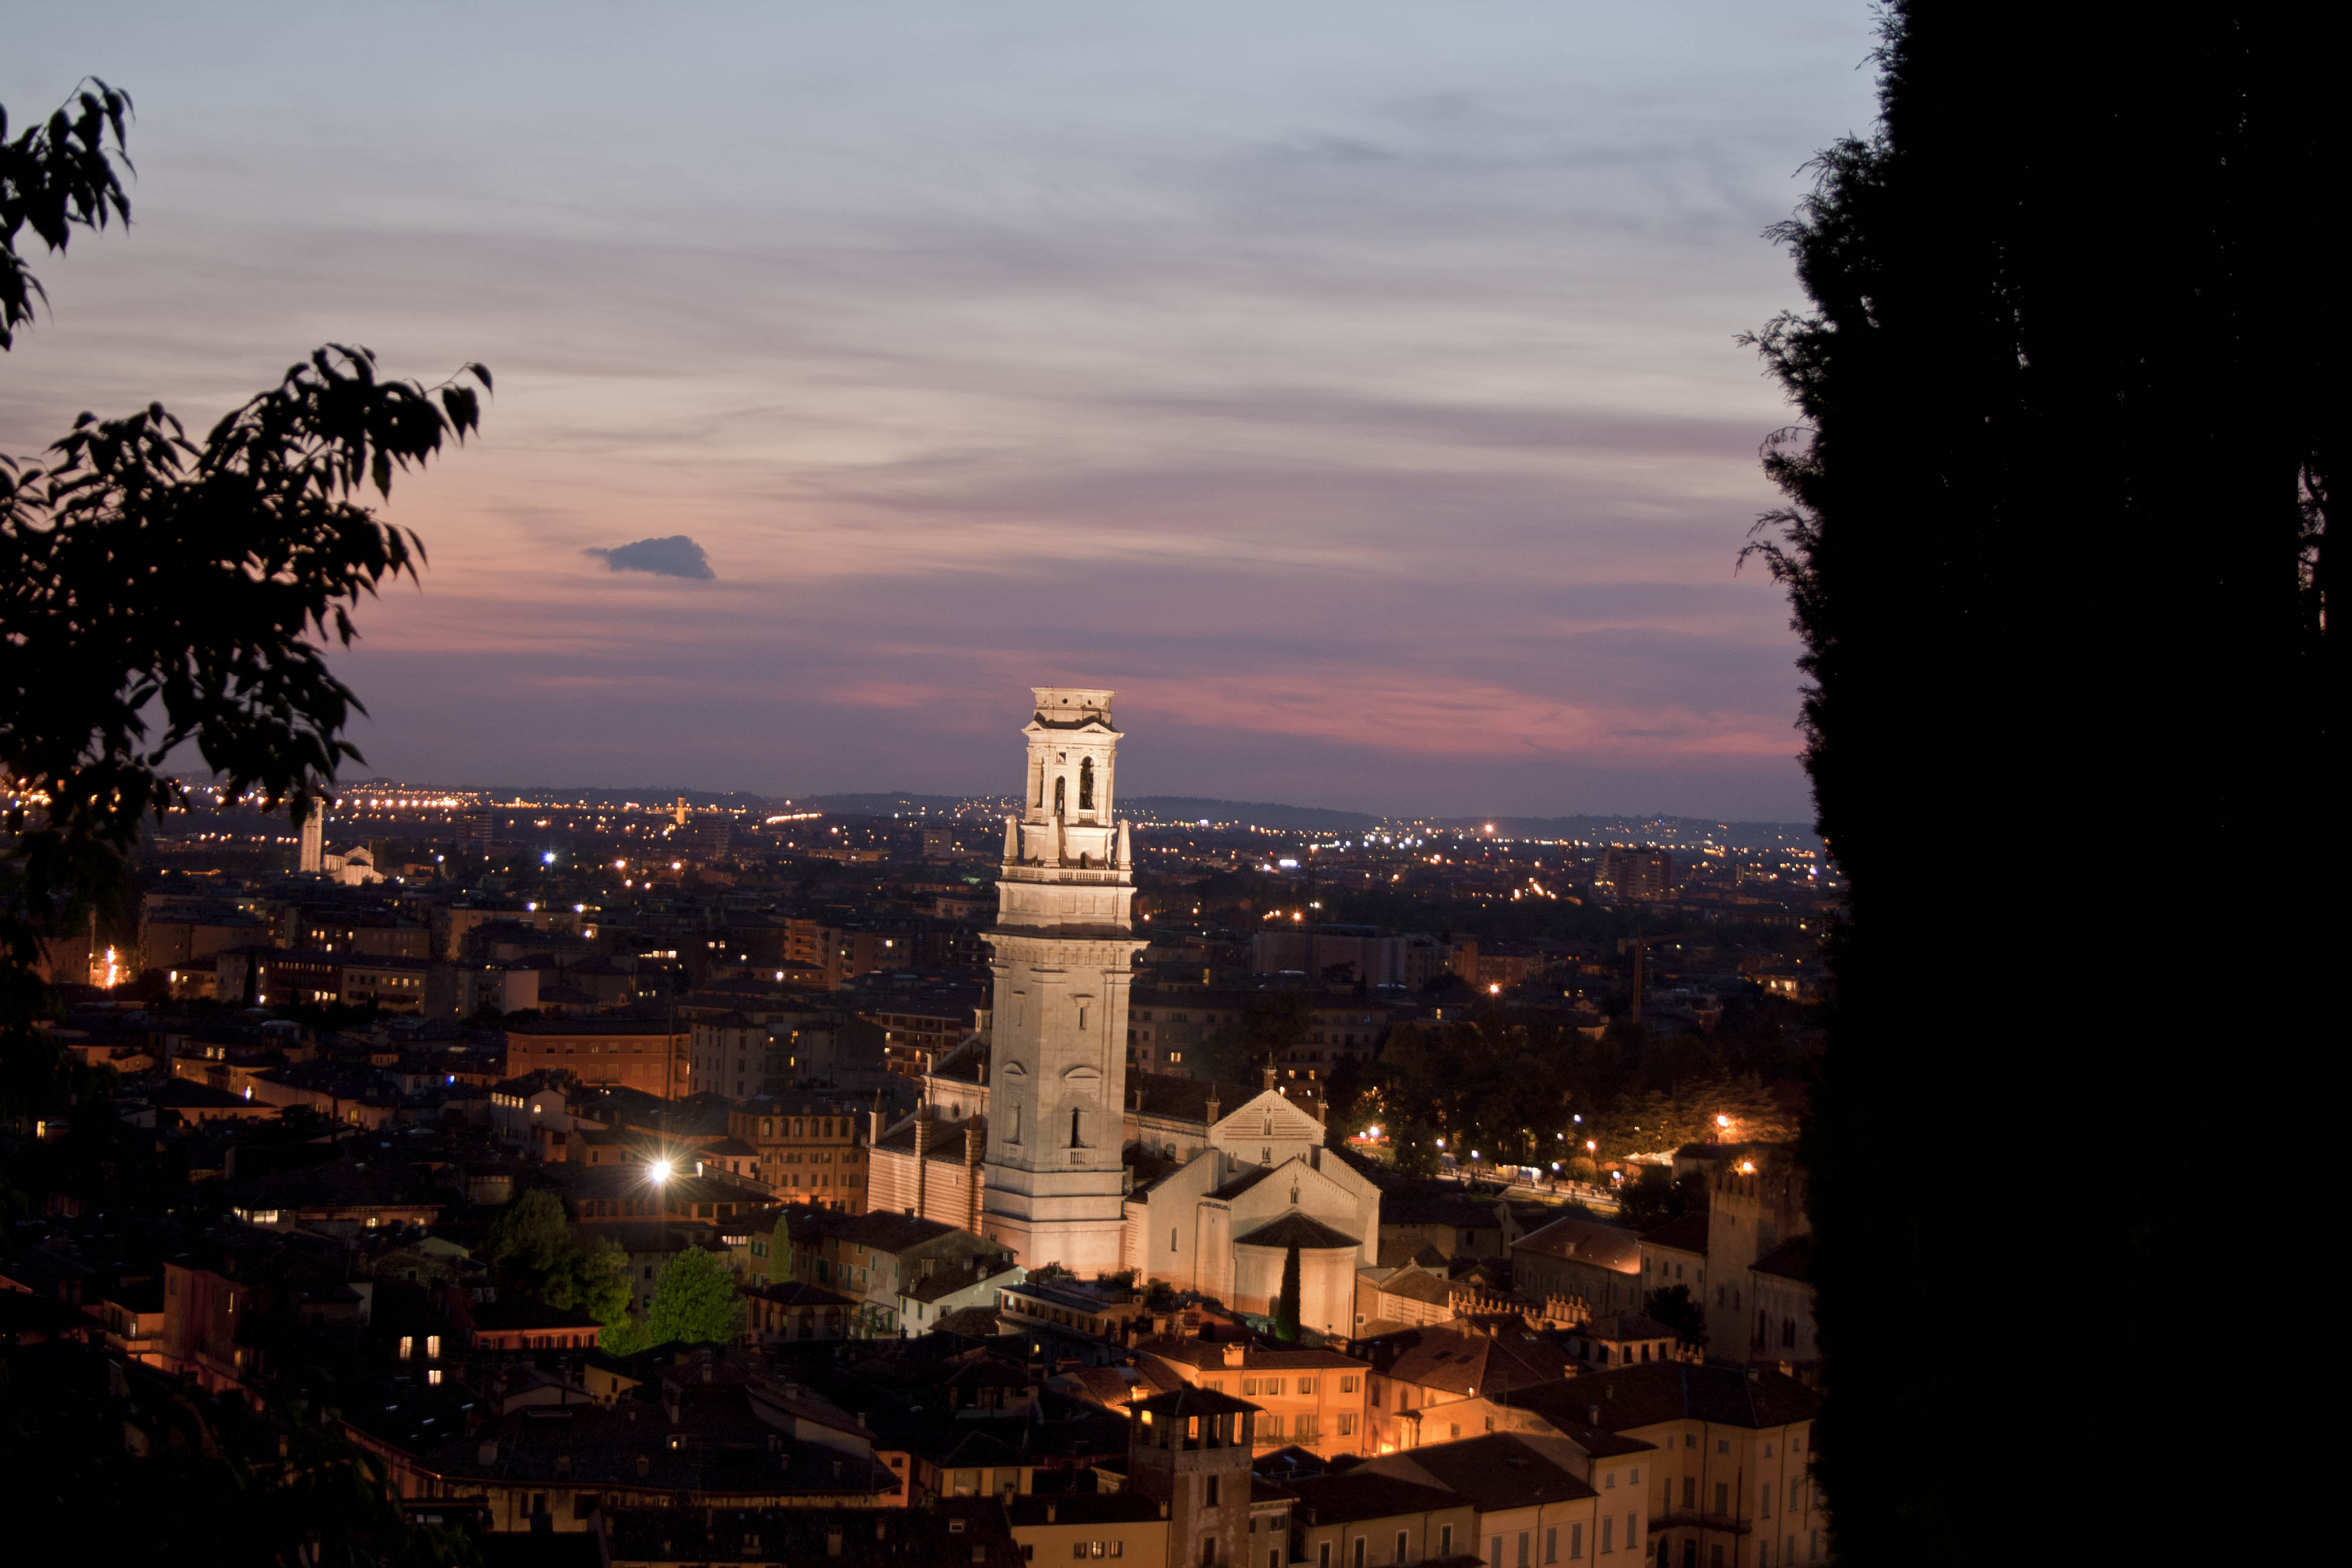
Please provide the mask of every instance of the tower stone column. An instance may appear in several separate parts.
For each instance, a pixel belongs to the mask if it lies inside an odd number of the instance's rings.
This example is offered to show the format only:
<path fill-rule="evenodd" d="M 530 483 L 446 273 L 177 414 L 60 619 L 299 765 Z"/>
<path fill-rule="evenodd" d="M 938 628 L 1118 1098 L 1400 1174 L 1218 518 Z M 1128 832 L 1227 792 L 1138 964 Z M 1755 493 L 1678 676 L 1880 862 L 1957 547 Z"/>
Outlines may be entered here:
<path fill-rule="evenodd" d="M 1109 689 L 1034 688 L 1021 815 L 1008 819 L 998 920 L 983 938 L 992 949 L 992 1070 L 982 1231 L 1009 1247 L 1025 1268 L 1055 1262 L 1081 1273 L 1116 1270 L 1122 1254 L 1124 1179 L 1122 1164 L 1127 1024 L 1134 954 L 1148 943 L 1132 935 L 1133 878 L 1122 825 L 1112 816 L 1118 742 Z"/>

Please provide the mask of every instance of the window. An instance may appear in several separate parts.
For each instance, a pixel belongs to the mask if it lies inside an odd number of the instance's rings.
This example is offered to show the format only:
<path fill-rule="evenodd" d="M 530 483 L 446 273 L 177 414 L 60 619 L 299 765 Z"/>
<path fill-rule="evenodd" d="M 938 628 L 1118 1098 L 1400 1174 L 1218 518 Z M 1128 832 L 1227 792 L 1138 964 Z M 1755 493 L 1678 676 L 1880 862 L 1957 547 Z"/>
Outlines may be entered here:
<path fill-rule="evenodd" d="M 1281 1439 L 1284 1436 L 1284 1417 L 1276 1414 L 1269 1414 L 1259 1416 L 1259 1428 L 1263 1435 L 1270 1439 Z"/>
<path fill-rule="evenodd" d="M 1174 1255 L 1179 1249 L 1179 1227 L 1171 1226 L 1170 1237 L 1169 1252 Z"/>
<path fill-rule="evenodd" d="M 1515 1563 L 1515 1568 L 1529 1568 L 1530 1532 L 1523 1531 L 1517 1533 Z"/>
<path fill-rule="evenodd" d="M 1242 1394 L 1245 1396 L 1256 1396 L 1260 1391 L 1260 1379 L 1244 1377 L 1242 1381 Z"/>
<path fill-rule="evenodd" d="M 1696 1481 L 1695 1478 L 1685 1476 L 1682 1481 L 1682 1506 L 1685 1509 L 1695 1508 Z"/>
<path fill-rule="evenodd" d="M 1358 1391 L 1358 1378 L 1354 1375 L 1342 1375 L 1340 1382 L 1340 1393 L 1345 1394 L 1351 1394 Z"/>
<path fill-rule="evenodd" d="M 1297 1380 L 1297 1393 L 1302 1395 L 1309 1395 L 1317 1393 L 1317 1380 L 1313 1377 L 1302 1376 Z"/>
<path fill-rule="evenodd" d="M 1212 1508 L 1219 1506 L 1220 1495 L 1220 1478 L 1214 1475 L 1205 1477 L 1205 1506 Z"/>
<path fill-rule="evenodd" d="M 1581 1561 L 1583 1557 L 1584 1537 L 1583 1526 L 1581 1521 L 1570 1525 L 1570 1562 Z"/>
<path fill-rule="evenodd" d="M 414 1337 L 409 1335 L 402 1335 L 398 1342 L 397 1359 L 404 1361 L 412 1358 L 414 1352 Z"/>
<path fill-rule="evenodd" d="M 426 1337 L 426 1357 L 437 1359 L 440 1355 L 440 1338 L 437 1334 Z"/>
<path fill-rule="evenodd" d="M 1396 1564 L 1404 1564 L 1408 1559 L 1408 1532 L 1404 1531 L 1397 1531 L 1394 1536 L 1394 1552 L 1392 1563 Z"/>
<path fill-rule="evenodd" d="M 1318 1543 L 1318 1568 L 1332 1568 L 1331 1561 L 1332 1555 L 1332 1542 L 1327 1540 Z"/>
<path fill-rule="evenodd" d="M 1343 1413 L 1338 1415 L 1338 1434 L 1342 1436 L 1355 1436 L 1357 1417 L 1352 1413 Z"/>
<path fill-rule="evenodd" d="M 1618 1483 L 1618 1476 L 1614 1470 L 1606 1473 L 1604 1480 L 1604 1489 L 1614 1489 Z"/>
<path fill-rule="evenodd" d="M 1598 1553 L 1606 1554 L 1614 1551 L 1613 1533 L 1614 1521 L 1613 1516 L 1601 1521 Z"/>
<path fill-rule="evenodd" d="M 1546 1530 L 1544 1556 L 1543 1560 L 1546 1564 L 1557 1563 L 1558 1560 L 1559 1533 L 1557 1527 L 1550 1527 Z"/>
<path fill-rule="evenodd" d="M 1502 1563 L 1503 1537 L 1498 1534 L 1491 1538 L 1487 1563 L 1498 1566 Z"/>
<path fill-rule="evenodd" d="M 1439 1557 L 1452 1556 L 1454 1525 L 1450 1523 L 1441 1526 Z"/>
<path fill-rule="evenodd" d="M 1269 1378 L 1265 1381 L 1265 1392 L 1269 1395 L 1281 1395 L 1284 1391 L 1284 1380 L 1280 1378 Z"/>
<path fill-rule="evenodd" d="M 1353 1540 L 1352 1568 L 1366 1568 L 1366 1537 L 1358 1535 Z"/>
<path fill-rule="evenodd" d="M 1717 1451 L 1718 1455 L 1727 1456 L 1731 1452 L 1730 1445 L 1727 1439 L 1718 1438 L 1717 1445 Z"/>
<path fill-rule="evenodd" d="M 1771 1517 L 1772 1488 L 1768 1482 L 1761 1489 L 1759 1514 L 1759 1519 Z"/>
<path fill-rule="evenodd" d="M 1716 1482 L 1714 1489 L 1714 1511 L 1719 1514 L 1729 1514 L 1728 1482 Z"/>
<path fill-rule="evenodd" d="M 1801 1480 L 1791 1479 L 1789 1484 L 1789 1497 L 1788 1507 L 1790 1511 L 1798 1511 L 1801 1508 Z"/>

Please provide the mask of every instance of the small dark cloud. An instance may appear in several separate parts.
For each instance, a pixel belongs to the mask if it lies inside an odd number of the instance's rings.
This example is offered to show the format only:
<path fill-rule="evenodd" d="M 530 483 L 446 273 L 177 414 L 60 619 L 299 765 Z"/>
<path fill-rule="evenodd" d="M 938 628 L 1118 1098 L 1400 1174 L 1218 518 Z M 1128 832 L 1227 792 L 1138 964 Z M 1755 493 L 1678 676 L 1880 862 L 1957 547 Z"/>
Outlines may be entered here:
<path fill-rule="evenodd" d="M 640 572 L 693 580 L 712 580 L 715 576 L 703 550 L 692 538 L 682 534 L 660 538 L 649 538 L 614 548 L 588 548 L 583 553 L 604 560 L 614 572 Z"/>

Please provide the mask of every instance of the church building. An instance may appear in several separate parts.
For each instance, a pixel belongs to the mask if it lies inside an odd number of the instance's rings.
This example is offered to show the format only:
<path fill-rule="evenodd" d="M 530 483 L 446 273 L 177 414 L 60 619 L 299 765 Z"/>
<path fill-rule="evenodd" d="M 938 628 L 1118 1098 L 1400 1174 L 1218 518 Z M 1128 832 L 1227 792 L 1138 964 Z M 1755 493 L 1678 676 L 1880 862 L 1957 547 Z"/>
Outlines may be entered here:
<path fill-rule="evenodd" d="M 1134 933 L 1132 830 L 1114 815 L 1117 742 L 1110 690 L 1034 688 L 1020 815 L 1006 817 L 997 923 L 988 931 L 993 994 L 975 1032 L 933 1068 L 916 1116 L 873 1131 L 868 1206 L 944 1220 L 999 1241 L 1027 1268 L 1055 1262 L 1085 1277 L 1132 1268 L 1139 1279 L 1213 1296 L 1243 1311 L 1270 1311 L 1291 1249 L 1299 1252 L 1304 1325 L 1340 1335 L 1352 1330 L 1355 1269 L 1378 1262 L 1379 1192 L 1347 1153 L 1326 1148 L 1318 1107 L 1289 1098 L 1270 1075 L 1258 1089 L 1129 1071 L 1125 1043 L 1135 955 L 1149 944 Z"/>

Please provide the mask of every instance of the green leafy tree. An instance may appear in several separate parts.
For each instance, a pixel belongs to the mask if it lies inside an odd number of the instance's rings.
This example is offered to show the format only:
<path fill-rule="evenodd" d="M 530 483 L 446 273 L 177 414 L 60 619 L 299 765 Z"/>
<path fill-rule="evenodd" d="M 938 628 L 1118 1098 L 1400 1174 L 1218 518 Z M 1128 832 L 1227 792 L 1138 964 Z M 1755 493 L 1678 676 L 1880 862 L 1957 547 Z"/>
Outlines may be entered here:
<path fill-rule="evenodd" d="M 573 1245 L 571 1228 L 559 1198 L 545 1189 L 531 1189 L 517 1195 L 500 1209 L 486 1232 L 484 1260 L 510 1282 L 537 1285 L 559 1270 Z"/>
<path fill-rule="evenodd" d="M 558 1307 L 583 1310 L 609 1328 L 625 1321 L 630 1301 L 626 1254 L 608 1237 L 585 1238 L 567 1222 L 560 1201 L 550 1192 L 535 1188 L 517 1196 L 494 1217 L 485 1240 L 484 1256 L 503 1283 Z"/>
<path fill-rule="evenodd" d="M 612 1238 L 599 1237 L 575 1242 L 561 1276 L 551 1285 L 549 1299 L 552 1304 L 585 1311 L 607 1328 L 626 1320 L 631 1301 L 626 1252 Z"/>
<path fill-rule="evenodd" d="M 677 1255 L 663 1271 L 646 1318 L 645 1331 L 649 1343 L 731 1342 L 740 1334 L 745 1311 L 733 1273 L 710 1251 L 692 1246 Z"/>

